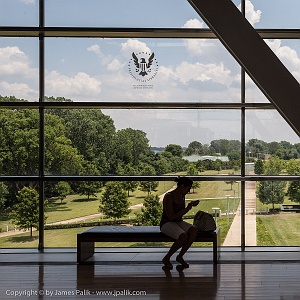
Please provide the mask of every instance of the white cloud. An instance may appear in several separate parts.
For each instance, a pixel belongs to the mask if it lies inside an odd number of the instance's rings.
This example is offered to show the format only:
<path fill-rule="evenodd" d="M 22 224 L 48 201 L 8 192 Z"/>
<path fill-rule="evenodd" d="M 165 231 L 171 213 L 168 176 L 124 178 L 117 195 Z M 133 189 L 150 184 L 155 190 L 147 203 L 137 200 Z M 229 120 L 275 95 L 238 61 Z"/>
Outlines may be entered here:
<path fill-rule="evenodd" d="M 38 91 L 31 88 L 26 84 L 24 83 L 9 83 L 5 81 L 1 81 L 3 82 L 0 82 L 0 87 L 1 95 L 14 96 L 18 98 L 21 98 L 29 100 L 37 101 L 38 99 Z"/>
<path fill-rule="evenodd" d="M 195 56 L 200 55 L 202 55 L 206 50 L 207 52 L 213 47 L 215 47 L 215 45 L 207 40 L 208 39 L 186 39 L 185 41 L 188 53 Z M 204 27 L 202 22 L 197 19 L 190 19 L 181 27 L 184 28 L 202 28 Z"/>
<path fill-rule="evenodd" d="M 200 20 L 196 19 L 191 19 L 187 21 L 182 27 L 183 28 L 203 28 L 203 24 Z"/>
<path fill-rule="evenodd" d="M 140 52 L 144 52 L 151 53 L 151 52 L 150 48 L 146 45 L 147 44 L 134 39 L 130 39 L 123 43 L 121 45 L 121 53 L 125 58 L 131 57 L 132 52 L 136 53 Z"/>
<path fill-rule="evenodd" d="M 225 84 L 229 83 L 229 79 L 231 82 L 230 73 L 232 72 L 224 67 L 223 63 L 215 64 L 203 64 L 198 62 L 193 64 L 186 62 L 182 62 L 176 69 L 174 75 L 178 78 L 180 82 L 185 83 L 191 80 L 206 82 L 204 81 L 211 81 L 218 83 Z"/>
<path fill-rule="evenodd" d="M 31 63 L 27 55 L 16 46 L 12 46 L 10 47 L 0 48 L 0 94 L 3 95 L 13 95 L 17 97 L 26 99 L 31 100 L 37 100 L 38 91 L 33 89 L 31 86 L 37 86 L 38 80 L 38 68 L 31 68 Z"/>
<path fill-rule="evenodd" d="M 32 76 L 33 71 L 34 72 L 38 72 L 34 69 L 31 69 L 29 65 L 30 65 L 30 61 L 27 55 L 17 47 L 15 46 L 13 47 L 0 48 L 0 72 L 2 76 L 9 75 L 7 76 L 15 75 Z"/>
<path fill-rule="evenodd" d="M 20 2 L 27 4 L 34 4 L 35 2 L 35 0 L 20 0 Z"/>
<path fill-rule="evenodd" d="M 124 64 L 122 64 L 119 60 L 115 58 L 115 59 L 112 60 L 107 66 L 107 70 L 113 72 L 115 72 L 119 71 L 123 68 Z"/>
<path fill-rule="evenodd" d="M 82 100 L 86 99 L 88 100 L 99 95 L 101 91 L 101 82 L 95 78 L 93 78 L 87 74 L 83 72 L 78 72 L 75 76 L 71 77 L 66 76 L 57 72 L 58 71 L 53 71 L 46 75 L 45 85 L 46 85 L 46 95 L 61 96 L 69 97 L 75 100 Z"/>
<path fill-rule="evenodd" d="M 92 52 L 98 55 L 101 55 L 101 50 L 99 45 L 95 44 L 91 46 L 86 49 L 90 52 Z"/>
<path fill-rule="evenodd" d="M 162 80 L 168 80 L 166 79 L 171 78 L 173 77 L 174 79 L 175 75 L 174 72 L 170 67 L 160 66 L 158 69 L 157 76 Z"/>
<path fill-rule="evenodd" d="M 256 10 L 255 12 L 254 6 L 251 2 L 250 0 L 246 0 L 245 5 L 245 9 L 246 17 L 249 22 L 252 26 L 256 23 L 260 22 L 260 20 L 262 12 L 260 10 Z M 241 5 L 240 5 L 238 7 L 241 11 Z"/>
<path fill-rule="evenodd" d="M 273 51 L 282 62 L 297 79 L 300 80 L 300 59 L 296 51 L 293 49 L 287 46 L 281 46 L 282 42 L 283 41 L 276 39 L 278 40 L 269 41 L 271 40 L 266 40 L 266 42 Z"/>

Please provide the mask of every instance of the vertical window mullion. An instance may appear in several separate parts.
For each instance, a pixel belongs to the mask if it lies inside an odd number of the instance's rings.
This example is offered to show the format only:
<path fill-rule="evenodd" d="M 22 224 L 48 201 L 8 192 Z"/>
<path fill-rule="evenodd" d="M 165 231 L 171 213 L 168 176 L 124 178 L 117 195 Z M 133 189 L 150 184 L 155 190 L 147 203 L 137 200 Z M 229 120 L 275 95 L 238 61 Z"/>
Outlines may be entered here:
<path fill-rule="evenodd" d="M 38 250 L 43 252 L 44 246 L 44 193 L 44 186 L 45 164 L 45 136 L 44 129 L 45 131 L 44 118 L 44 108 L 39 106 L 39 237 Z M 44 34 L 40 31 L 39 38 L 39 102 L 44 102 L 44 92 L 45 80 L 44 63 L 45 59 L 44 54 Z M 44 0 L 39 0 L 39 26 L 41 30 L 44 29 Z"/>

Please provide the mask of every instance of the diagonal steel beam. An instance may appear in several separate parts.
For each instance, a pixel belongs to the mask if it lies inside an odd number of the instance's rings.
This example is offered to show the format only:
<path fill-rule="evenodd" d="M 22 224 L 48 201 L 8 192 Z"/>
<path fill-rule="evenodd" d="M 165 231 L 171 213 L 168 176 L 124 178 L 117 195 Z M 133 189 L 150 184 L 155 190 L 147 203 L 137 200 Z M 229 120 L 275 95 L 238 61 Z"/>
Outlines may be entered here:
<path fill-rule="evenodd" d="M 245 18 L 231 0 L 188 0 L 197 12 L 219 39 L 226 48 L 243 68 L 273 105 L 300 137 L 300 87 L 299 83 L 286 68 L 274 53 Z"/>

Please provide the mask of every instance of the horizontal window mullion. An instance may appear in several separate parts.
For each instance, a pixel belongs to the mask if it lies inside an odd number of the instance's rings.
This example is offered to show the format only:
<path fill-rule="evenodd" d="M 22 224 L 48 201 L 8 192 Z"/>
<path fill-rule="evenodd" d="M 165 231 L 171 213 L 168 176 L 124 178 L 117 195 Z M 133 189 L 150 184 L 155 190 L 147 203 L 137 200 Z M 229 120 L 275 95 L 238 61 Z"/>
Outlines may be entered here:
<path fill-rule="evenodd" d="M 43 181 L 47 182 L 56 181 L 104 181 L 102 182 L 111 181 L 173 181 L 176 176 L 172 176 L 168 175 L 164 176 L 146 176 L 138 175 L 128 176 L 110 175 L 100 176 L 102 175 L 94 176 L 63 176 L 57 175 L 59 176 L 1 176 L 0 181 Z M 257 175 L 251 176 L 227 175 L 205 176 L 197 175 L 199 176 L 189 176 L 192 180 L 197 181 L 300 181 L 300 176 L 290 175 L 285 175 L 267 176 Z"/>
<path fill-rule="evenodd" d="M 251 109 L 274 109 L 273 104 L 269 103 L 239 103 L 217 102 L 173 102 L 0 102 L 0 108 L 44 108 L 72 108 L 74 109 L 79 108 L 83 109 L 84 108 L 90 109 L 91 108 L 116 109 L 184 109 L 238 109 L 242 108 Z"/>
<path fill-rule="evenodd" d="M 30 27 L 8 26 L 0 26 L 0 36 L 7 37 L 37 37 L 41 34 L 46 37 L 75 37 L 98 38 L 182 38 L 189 39 L 194 38 L 217 39 L 216 35 L 208 28 L 125 28 L 121 27 L 117 28 L 97 27 Z M 300 39 L 300 33 L 299 29 L 256 29 L 257 33 L 264 39 Z"/>

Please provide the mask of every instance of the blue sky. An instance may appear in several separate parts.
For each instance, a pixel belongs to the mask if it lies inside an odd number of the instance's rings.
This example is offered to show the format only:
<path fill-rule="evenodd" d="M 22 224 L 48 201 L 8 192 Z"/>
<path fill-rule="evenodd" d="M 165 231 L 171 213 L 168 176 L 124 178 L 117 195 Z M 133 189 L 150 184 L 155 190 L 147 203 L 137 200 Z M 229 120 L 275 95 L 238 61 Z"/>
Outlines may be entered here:
<path fill-rule="evenodd" d="M 217 40 L 155 39 L 82 39 L 50 38 L 45 40 L 46 96 L 62 96 L 77 101 L 161 101 L 240 102 L 240 67 Z M 153 27 L 202 28 L 207 27 L 186 0 L 156 0 L 152 1 L 130 0 L 46 0 L 45 26 Z M 240 139 L 239 119 L 241 115 L 236 111 L 225 112 L 199 111 L 190 112 L 174 111 L 169 112 L 145 110 L 107 110 L 103 112 L 112 116 L 118 129 L 129 127 L 142 130 L 146 132 L 152 146 L 164 146 L 173 142 L 184 146 L 195 139 L 205 144 L 218 138 Z M 31 38 L 0 38 L 0 95 L 11 95 L 33 101 L 38 99 L 38 40 Z M 247 0 L 246 11 L 249 22 L 256 28 L 299 28 L 300 0 Z M 268 142 L 275 140 L 286 140 L 297 144 L 300 138 L 287 126 L 278 113 L 267 111 L 252 111 L 247 114 L 247 139 L 254 138 L 262 139 Z M 0 26 L 38 26 L 38 0 L 0 0 Z M 157 71 L 154 78 L 144 84 L 150 86 L 148 90 L 135 88 L 139 82 L 129 74 L 128 66 L 133 53 L 154 53 L 157 64 Z M 300 40 L 271 40 L 267 43 L 298 81 L 300 80 Z M 248 77 L 246 100 L 250 102 L 268 101 Z M 238 6 L 240 1 L 232 1 Z"/>

